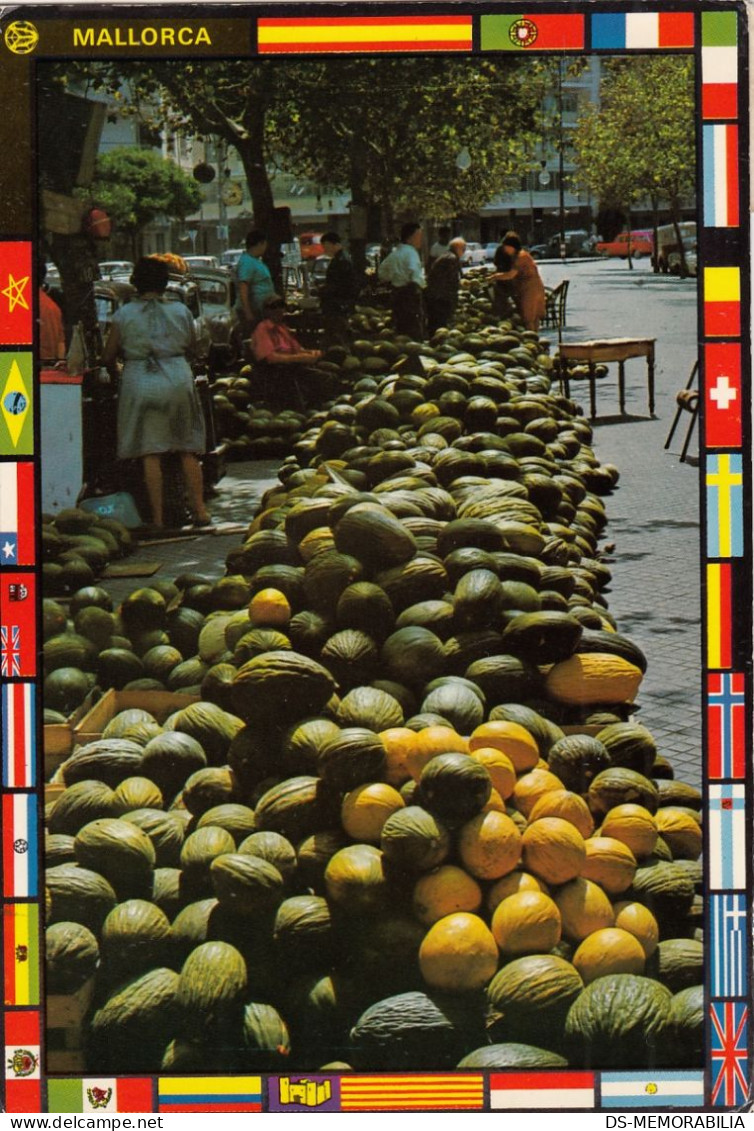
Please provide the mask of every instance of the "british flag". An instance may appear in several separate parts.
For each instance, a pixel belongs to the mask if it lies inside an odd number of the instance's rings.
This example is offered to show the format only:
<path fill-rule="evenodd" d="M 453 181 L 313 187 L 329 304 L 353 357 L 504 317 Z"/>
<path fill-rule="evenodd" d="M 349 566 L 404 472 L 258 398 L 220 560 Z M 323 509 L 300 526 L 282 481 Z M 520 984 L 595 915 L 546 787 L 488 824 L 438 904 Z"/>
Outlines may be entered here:
<path fill-rule="evenodd" d="M 748 1006 L 743 1002 L 728 1002 L 712 1002 L 710 1008 L 711 1026 L 711 1045 L 710 1049 L 712 1076 L 712 1086 L 711 1101 L 713 1106 L 733 1108 L 746 1102 L 748 1090 L 746 1076 L 748 1053 Z"/>
<path fill-rule="evenodd" d="M 3 625 L 0 629 L 0 674 L 7 677 L 19 676 L 21 672 L 20 667 L 20 629 L 17 625 L 9 626 Z"/>
<path fill-rule="evenodd" d="M 745 680 L 744 673 L 709 673 L 708 678 L 708 772 L 710 779 L 735 779 L 744 777 L 746 723 L 745 718 Z"/>

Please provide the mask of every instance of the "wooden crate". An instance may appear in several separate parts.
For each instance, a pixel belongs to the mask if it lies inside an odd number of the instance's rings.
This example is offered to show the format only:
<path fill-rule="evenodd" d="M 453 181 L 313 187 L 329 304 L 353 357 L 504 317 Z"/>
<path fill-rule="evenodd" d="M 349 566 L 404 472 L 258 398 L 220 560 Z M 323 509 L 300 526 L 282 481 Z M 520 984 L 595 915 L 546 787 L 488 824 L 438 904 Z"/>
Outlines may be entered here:
<path fill-rule="evenodd" d="M 72 1031 L 80 1030 L 92 1000 L 95 986 L 95 978 L 91 977 L 73 994 L 48 994 L 46 1000 L 46 1023 L 48 1029 Z"/>
<path fill-rule="evenodd" d="M 67 757 L 71 754 L 73 746 L 73 729 L 87 714 L 93 707 L 95 692 L 91 691 L 77 709 L 66 719 L 65 723 L 43 725 L 44 776 L 46 781 L 52 777 L 57 769 Z"/>
<path fill-rule="evenodd" d="M 134 690 L 130 691 L 116 691 L 110 688 L 73 728 L 72 737 L 73 748 L 98 740 L 102 737 L 102 733 L 110 721 L 121 711 L 140 708 L 152 714 L 160 724 L 175 712 L 182 709 L 199 700 L 199 696 L 179 692 Z"/>

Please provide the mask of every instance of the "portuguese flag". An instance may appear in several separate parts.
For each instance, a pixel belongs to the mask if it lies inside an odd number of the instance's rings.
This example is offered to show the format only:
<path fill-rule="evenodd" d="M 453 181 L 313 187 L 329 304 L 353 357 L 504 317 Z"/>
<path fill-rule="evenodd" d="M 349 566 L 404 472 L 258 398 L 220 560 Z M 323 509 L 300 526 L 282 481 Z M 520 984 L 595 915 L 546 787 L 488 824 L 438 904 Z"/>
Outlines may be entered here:
<path fill-rule="evenodd" d="M 535 51 L 552 51 L 583 50 L 585 43 L 585 17 L 581 14 L 544 14 L 535 13 L 512 15 L 481 15 L 481 49 L 490 51 L 531 49 Z"/>

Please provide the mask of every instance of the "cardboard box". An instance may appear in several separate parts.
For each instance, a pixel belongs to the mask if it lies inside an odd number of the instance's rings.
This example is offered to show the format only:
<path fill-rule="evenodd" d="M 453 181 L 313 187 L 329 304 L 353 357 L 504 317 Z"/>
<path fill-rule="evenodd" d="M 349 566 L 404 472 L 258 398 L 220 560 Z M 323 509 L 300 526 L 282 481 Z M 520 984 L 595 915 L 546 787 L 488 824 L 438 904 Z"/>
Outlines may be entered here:
<path fill-rule="evenodd" d="M 108 723 L 121 711 L 132 709 L 141 709 L 150 713 L 160 723 L 164 722 L 170 715 L 200 700 L 199 696 L 180 692 L 158 691 L 116 691 L 110 688 L 73 728 L 72 735 L 72 748 L 99 740 Z"/>

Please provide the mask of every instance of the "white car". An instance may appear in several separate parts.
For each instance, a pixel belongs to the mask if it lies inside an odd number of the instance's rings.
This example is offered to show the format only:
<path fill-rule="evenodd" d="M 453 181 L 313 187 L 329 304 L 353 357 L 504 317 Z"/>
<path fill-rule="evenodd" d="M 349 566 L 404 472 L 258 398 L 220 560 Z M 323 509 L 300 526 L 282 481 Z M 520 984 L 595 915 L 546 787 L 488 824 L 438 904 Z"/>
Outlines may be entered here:
<path fill-rule="evenodd" d="M 493 262 L 495 254 L 500 245 L 498 241 L 487 243 L 484 247 L 485 259 L 488 262 Z"/>
<path fill-rule="evenodd" d="M 225 251 L 220 257 L 220 266 L 233 270 L 236 266 L 241 256 L 244 252 L 245 248 L 238 248 Z"/>
<path fill-rule="evenodd" d="M 190 270 L 196 267 L 203 268 L 218 268 L 220 265 L 218 258 L 216 256 L 204 255 L 190 255 L 182 257 Z"/>
<path fill-rule="evenodd" d="M 479 242 L 467 242 L 465 251 L 461 261 L 464 266 L 478 266 L 483 265 L 487 262 L 486 251 Z"/>
<path fill-rule="evenodd" d="M 98 264 L 101 279 L 109 279 L 116 275 L 129 275 L 133 272 L 134 264 L 130 261 L 104 261 Z"/>

